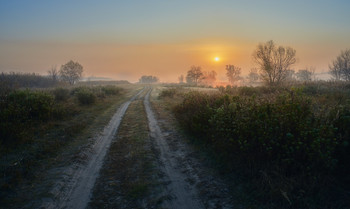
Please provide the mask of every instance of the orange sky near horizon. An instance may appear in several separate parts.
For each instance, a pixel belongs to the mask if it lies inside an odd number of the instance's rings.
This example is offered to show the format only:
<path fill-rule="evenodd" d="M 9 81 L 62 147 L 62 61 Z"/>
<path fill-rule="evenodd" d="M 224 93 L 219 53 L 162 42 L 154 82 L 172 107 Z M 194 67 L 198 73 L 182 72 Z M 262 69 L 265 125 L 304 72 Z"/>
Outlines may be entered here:
<path fill-rule="evenodd" d="M 242 68 L 243 77 L 251 68 L 256 67 L 252 59 L 252 55 L 258 44 L 273 40 L 277 46 L 290 46 L 296 50 L 297 63 L 291 68 L 297 70 L 315 66 L 317 72 L 327 72 L 329 65 L 341 51 L 350 48 L 350 29 L 348 21 L 350 17 L 350 0 L 296 0 L 292 1 L 284 0 L 216 0 L 179 0 L 175 1 L 153 0 L 114 1 L 110 0 L 92 1 L 88 0 L 62 1 L 29 0 L 27 1 L 0 1 L 0 72 L 33 72 L 45 75 L 52 66 L 59 68 L 70 60 L 79 62 L 84 68 L 84 77 L 96 76 L 135 82 L 143 75 L 151 75 L 159 77 L 161 82 L 177 82 L 180 75 L 185 75 L 192 65 L 201 66 L 204 71 L 216 70 L 220 81 L 226 80 L 225 65 L 235 65 Z M 214 57 L 220 57 L 219 61 L 214 61 Z"/>
<path fill-rule="evenodd" d="M 120 80 L 128 80 L 132 82 L 137 82 L 139 77 L 143 75 L 151 75 L 158 76 L 162 82 L 177 82 L 177 78 L 182 74 L 186 76 L 186 73 L 192 65 L 201 66 L 203 71 L 208 71 L 215 70 L 218 74 L 218 79 L 222 81 L 226 80 L 225 73 L 225 65 L 232 64 L 241 67 L 243 75 L 247 74 L 255 65 L 252 59 L 252 55 L 258 43 L 232 41 L 222 42 L 218 43 L 214 41 L 199 42 L 176 44 L 112 44 L 76 43 L 72 44 L 64 43 L 11 43 L 3 44 L 2 47 L 6 53 L 0 52 L 0 65 L 11 66 L 7 72 L 22 72 L 24 66 L 32 72 L 44 74 L 54 65 L 59 69 L 61 65 L 71 60 L 77 61 L 84 66 L 84 77 L 96 76 L 97 77 L 105 77 Z M 339 53 L 337 47 L 324 49 L 328 46 L 311 46 L 312 51 L 304 46 L 294 47 L 297 51 L 298 63 L 292 68 L 298 70 L 306 67 L 315 66 L 318 72 L 322 71 L 326 71 L 331 60 Z M 215 57 L 220 57 L 219 61 L 214 60 Z M 16 59 L 21 56 L 21 63 Z"/>
<path fill-rule="evenodd" d="M 206 40 L 202 42 L 194 42 L 170 44 L 115 44 L 93 43 L 43 43 L 27 42 L 2 44 L 3 51 L 0 51 L 0 65 L 11 66 L 6 72 L 23 72 L 23 66 L 26 66 L 26 71 L 44 74 L 54 65 L 58 68 L 70 60 L 78 61 L 84 68 L 84 77 L 96 76 L 97 77 L 105 77 L 120 80 L 128 80 L 132 82 L 137 82 L 139 77 L 143 75 L 151 75 L 158 76 L 162 82 L 177 82 L 177 78 L 182 74 L 185 75 L 192 65 L 201 66 L 203 71 L 208 71 L 215 70 L 218 74 L 218 79 L 222 81 L 226 80 L 225 73 L 225 65 L 231 64 L 236 65 L 242 68 L 242 75 L 247 74 L 255 65 L 252 59 L 252 55 L 258 43 L 245 42 L 241 41 L 227 41 L 227 43 L 221 40 L 220 43 Z M 318 72 L 327 70 L 330 62 L 339 52 L 337 47 L 317 46 L 312 46 L 312 51 L 306 46 L 296 46 L 298 63 L 292 68 L 298 70 L 306 67 L 315 66 Z M 220 57 L 219 61 L 214 60 L 215 57 Z M 17 57 L 21 57 L 21 62 L 18 62 Z"/>

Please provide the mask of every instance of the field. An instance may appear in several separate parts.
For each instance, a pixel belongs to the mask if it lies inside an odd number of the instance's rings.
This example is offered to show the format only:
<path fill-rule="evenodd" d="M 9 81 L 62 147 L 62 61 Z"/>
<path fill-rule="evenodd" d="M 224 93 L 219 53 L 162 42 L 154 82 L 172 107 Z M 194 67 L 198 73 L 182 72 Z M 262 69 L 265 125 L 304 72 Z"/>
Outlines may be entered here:
<path fill-rule="evenodd" d="M 279 208 L 349 208 L 350 194 L 349 164 L 350 156 L 349 136 L 350 118 L 350 87 L 348 83 L 323 82 L 303 83 L 292 86 L 268 87 L 235 87 L 205 88 L 174 85 L 149 85 L 100 83 L 96 82 L 67 86 L 62 85 L 42 88 L 2 88 L 1 96 L 0 149 L 1 157 L 0 208 L 61 208 L 75 206 L 79 208 Z"/>
<path fill-rule="evenodd" d="M 249 204 L 253 203 L 260 207 L 265 206 L 269 208 L 345 208 L 349 206 L 349 170 L 350 150 L 349 146 L 350 108 L 350 87 L 347 83 L 316 82 L 301 85 L 270 88 L 266 87 L 232 87 L 220 88 L 218 93 L 195 91 L 190 91 L 183 89 L 172 88 L 165 90 L 159 94 L 167 98 L 178 121 L 180 127 L 193 137 L 193 141 L 199 144 L 200 149 L 208 149 L 222 167 L 223 172 L 243 180 L 239 183 L 246 191 L 240 194 Z"/>

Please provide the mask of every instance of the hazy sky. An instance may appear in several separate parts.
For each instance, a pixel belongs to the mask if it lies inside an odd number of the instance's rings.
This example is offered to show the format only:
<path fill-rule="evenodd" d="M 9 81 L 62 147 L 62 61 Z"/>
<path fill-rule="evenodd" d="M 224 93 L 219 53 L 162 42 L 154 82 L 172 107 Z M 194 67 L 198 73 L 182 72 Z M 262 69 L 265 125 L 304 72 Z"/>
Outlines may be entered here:
<path fill-rule="evenodd" d="M 313 66 L 319 71 L 326 71 L 330 62 L 343 50 L 350 48 L 350 0 L 271 0 L 267 1 L 261 0 L 210 0 L 116 0 L 112 1 L 68 0 L 53 1 L 41 0 L 0 0 L 0 71 L 33 72 L 44 74 L 53 66 L 59 67 L 70 60 L 78 61 L 84 68 L 84 76 L 99 76 L 136 81 L 143 75 L 154 75 L 160 77 L 161 81 L 177 81 L 178 76 L 187 72 L 191 65 L 200 65 L 205 70 L 217 70 L 220 80 L 225 78 L 225 64 L 239 65 L 246 73 L 253 67 L 252 54 L 258 44 L 272 39 L 277 45 L 290 46 L 297 50 L 298 63 L 293 68 L 297 69 Z M 213 62 L 216 56 L 221 58 L 219 62 Z"/>

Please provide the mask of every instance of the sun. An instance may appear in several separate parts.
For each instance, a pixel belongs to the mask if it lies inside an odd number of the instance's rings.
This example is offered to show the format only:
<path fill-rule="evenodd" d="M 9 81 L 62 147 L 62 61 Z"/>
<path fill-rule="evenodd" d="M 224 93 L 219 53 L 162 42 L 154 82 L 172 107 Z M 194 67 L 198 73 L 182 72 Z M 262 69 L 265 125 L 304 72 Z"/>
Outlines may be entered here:
<path fill-rule="evenodd" d="M 221 60 L 220 59 L 219 57 L 215 57 L 214 60 L 215 61 L 217 62 Z"/>

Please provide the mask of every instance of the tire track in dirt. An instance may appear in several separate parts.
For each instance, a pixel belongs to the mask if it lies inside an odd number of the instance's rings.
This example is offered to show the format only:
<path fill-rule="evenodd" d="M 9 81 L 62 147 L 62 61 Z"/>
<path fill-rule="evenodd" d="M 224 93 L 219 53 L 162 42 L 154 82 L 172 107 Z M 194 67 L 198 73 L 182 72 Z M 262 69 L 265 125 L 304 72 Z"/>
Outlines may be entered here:
<path fill-rule="evenodd" d="M 128 101 L 122 104 L 113 116 L 108 124 L 100 135 L 96 137 L 94 143 L 89 150 L 84 150 L 81 154 L 86 157 L 85 163 L 75 163 L 67 168 L 65 168 L 63 180 L 58 181 L 50 193 L 54 196 L 53 200 L 45 202 L 42 204 L 41 208 L 70 208 L 81 209 L 86 208 L 90 199 L 91 193 L 95 183 L 96 179 L 99 175 L 99 171 L 102 166 L 104 158 L 117 131 L 123 117 L 131 102 L 135 100 L 145 89 L 142 89 Z"/>
<path fill-rule="evenodd" d="M 169 201 L 164 202 L 164 207 L 168 208 L 177 209 L 181 208 L 182 209 L 191 209 L 204 208 L 198 198 L 198 192 L 194 186 L 186 182 L 187 176 L 181 172 L 178 168 L 178 163 L 176 159 L 176 153 L 172 152 L 159 126 L 156 118 L 151 108 L 150 102 L 150 98 L 151 88 L 146 95 L 144 100 L 144 104 L 148 120 L 150 133 L 150 137 L 155 141 L 156 148 L 159 149 L 159 155 L 161 163 L 161 168 L 169 180 L 169 184 L 167 186 L 167 195 L 171 197 Z M 185 167 L 190 166 L 186 164 Z"/>

